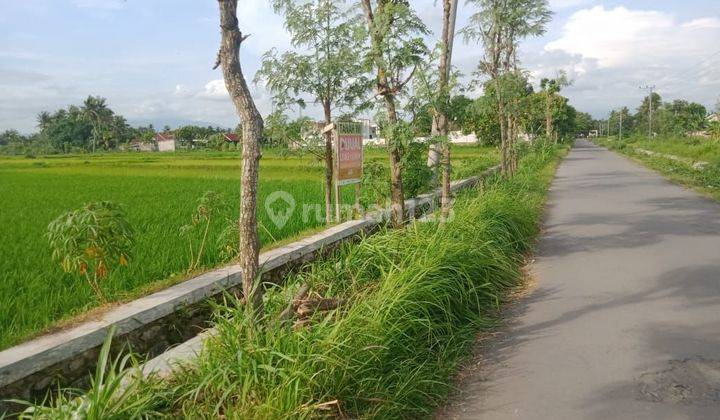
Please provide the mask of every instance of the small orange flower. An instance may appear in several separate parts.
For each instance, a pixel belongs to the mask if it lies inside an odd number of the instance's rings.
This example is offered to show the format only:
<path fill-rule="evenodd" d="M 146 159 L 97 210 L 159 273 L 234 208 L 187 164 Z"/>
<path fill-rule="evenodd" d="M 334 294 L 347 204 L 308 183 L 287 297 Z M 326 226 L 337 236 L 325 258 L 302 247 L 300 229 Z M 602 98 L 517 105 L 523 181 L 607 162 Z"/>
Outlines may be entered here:
<path fill-rule="evenodd" d="M 88 268 L 86 263 L 85 262 L 81 262 L 79 268 L 80 274 L 83 275 L 87 273 L 87 268 Z"/>
<path fill-rule="evenodd" d="M 100 261 L 98 264 L 97 269 L 97 273 L 99 278 L 105 278 L 107 274 L 107 269 L 103 261 Z"/>
<path fill-rule="evenodd" d="M 119 263 L 121 266 L 125 266 L 129 263 L 128 262 L 124 254 L 121 254 L 119 259 Z"/>

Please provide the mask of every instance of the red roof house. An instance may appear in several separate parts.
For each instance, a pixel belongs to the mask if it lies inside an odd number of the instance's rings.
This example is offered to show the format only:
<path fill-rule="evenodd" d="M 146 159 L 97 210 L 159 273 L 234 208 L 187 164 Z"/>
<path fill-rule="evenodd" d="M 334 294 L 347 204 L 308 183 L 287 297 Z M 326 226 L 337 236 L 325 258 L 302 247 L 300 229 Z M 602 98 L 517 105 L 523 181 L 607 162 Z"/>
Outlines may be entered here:
<path fill-rule="evenodd" d="M 174 143 L 175 139 L 176 141 L 174 133 L 169 132 L 166 132 L 162 133 L 158 133 L 155 135 L 155 139 L 157 142 L 166 141 L 173 141 Z"/>
<path fill-rule="evenodd" d="M 240 141 L 238 135 L 234 133 L 224 133 L 223 135 L 224 139 L 226 142 L 237 143 Z"/>

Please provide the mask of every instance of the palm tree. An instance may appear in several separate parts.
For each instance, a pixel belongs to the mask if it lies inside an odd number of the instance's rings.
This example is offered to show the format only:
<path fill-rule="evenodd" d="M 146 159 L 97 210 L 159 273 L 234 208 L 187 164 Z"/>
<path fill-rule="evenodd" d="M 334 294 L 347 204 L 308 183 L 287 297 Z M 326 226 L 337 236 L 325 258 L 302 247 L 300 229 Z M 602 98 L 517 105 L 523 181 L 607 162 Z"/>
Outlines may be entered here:
<path fill-rule="evenodd" d="M 93 140 L 92 151 L 95 152 L 97 142 L 102 140 L 104 128 L 111 121 L 113 113 L 107 106 L 105 98 L 89 96 L 84 102 L 82 108 L 83 117 L 92 124 L 92 136 Z"/>
<path fill-rule="evenodd" d="M 38 127 L 39 128 L 41 132 L 48 128 L 50 124 L 52 121 L 52 117 L 50 113 L 46 111 L 42 111 L 37 117 Z"/>

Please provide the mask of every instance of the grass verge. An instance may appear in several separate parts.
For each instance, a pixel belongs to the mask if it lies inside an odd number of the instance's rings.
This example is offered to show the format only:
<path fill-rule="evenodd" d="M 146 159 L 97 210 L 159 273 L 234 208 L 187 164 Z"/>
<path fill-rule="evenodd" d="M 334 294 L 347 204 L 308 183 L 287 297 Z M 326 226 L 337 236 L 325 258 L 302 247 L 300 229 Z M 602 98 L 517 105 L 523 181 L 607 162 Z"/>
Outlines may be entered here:
<path fill-rule="evenodd" d="M 699 192 L 716 200 L 720 201 L 720 142 L 717 140 L 679 137 L 651 139 L 643 137 L 634 137 L 622 140 L 603 138 L 595 140 L 598 144 L 621 153 L 659 172 L 667 178 L 674 182 L 694 189 Z M 636 152 L 637 148 L 679 157 L 687 160 L 686 162 L 678 161 L 659 156 L 650 156 Z M 709 164 L 700 169 L 694 168 L 689 162 L 706 162 Z"/>
<path fill-rule="evenodd" d="M 521 280 L 520 268 L 536 237 L 548 186 L 553 176 L 560 149 L 539 146 L 523 160 L 516 176 L 510 180 L 493 179 L 482 188 L 462 194 L 456 201 L 454 219 L 443 225 L 432 222 L 410 224 L 406 229 L 382 232 L 343 248 L 292 279 L 285 288 L 272 289 L 267 295 L 267 317 L 261 325 L 250 321 L 240 304 L 229 297 L 226 305 L 218 306 L 215 323 L 217 334 L 210 339 L 201 355 L 193 363 L 178 369 L 170 380 L 153 380 L 132 386 L 133 394 L 122 393 L 120 398 L 104 391 L 100 381 L 84 397 L 58 399 L 62 404 L 32 408 L 29 416 L 96 418 L 89 413 L 102 413 L 102 418 L 123 417 L 241 418 L 246 419 L 336 417 L 367 418 L 426 418 L 444 400 L 451 386 L 452 375 L 473 342 L 478 331 L 495 325 L 499 304 Z M 278 321 L 278 315 L 301 284 L 310 284 L 311 295 L 343 301 L 339 309 L 312 314 L 308 326 L 293 328 Z"/>

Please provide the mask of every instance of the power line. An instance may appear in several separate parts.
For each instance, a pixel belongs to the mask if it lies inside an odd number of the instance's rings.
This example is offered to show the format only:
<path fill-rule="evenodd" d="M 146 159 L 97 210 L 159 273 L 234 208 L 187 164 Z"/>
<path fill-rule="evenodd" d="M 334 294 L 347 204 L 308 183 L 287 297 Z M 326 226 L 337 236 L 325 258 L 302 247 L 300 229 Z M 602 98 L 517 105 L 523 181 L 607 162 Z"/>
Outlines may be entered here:
<path fill-rule="evenodd" d="M 720 50 L 719 50 L 714 53 L 682 71 L 673 75 L 668 76 L 671 78 L 674 78 L 679 77 L 688 73 L 694 70 L 696 71 L 700 65 L 701 65 L 707 62 L 716 56 L 720 55 Z"/>

